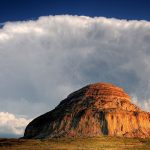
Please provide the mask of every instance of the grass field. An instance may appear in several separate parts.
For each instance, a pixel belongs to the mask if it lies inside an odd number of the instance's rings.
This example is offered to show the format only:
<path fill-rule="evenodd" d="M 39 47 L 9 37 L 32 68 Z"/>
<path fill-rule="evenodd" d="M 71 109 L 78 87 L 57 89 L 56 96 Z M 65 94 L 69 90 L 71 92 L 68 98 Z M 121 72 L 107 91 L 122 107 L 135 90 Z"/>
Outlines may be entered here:
<path fill-rule="evenodd" d="M 0 139 L 0 150 L 150 150 L 150 139 L 146 139 L 130 138 L 110 137 L 106 137 L 102 136 L 104 137 L 90 138 L 61 138 L 45 140 L 34 140 L 14 139 Z"/>

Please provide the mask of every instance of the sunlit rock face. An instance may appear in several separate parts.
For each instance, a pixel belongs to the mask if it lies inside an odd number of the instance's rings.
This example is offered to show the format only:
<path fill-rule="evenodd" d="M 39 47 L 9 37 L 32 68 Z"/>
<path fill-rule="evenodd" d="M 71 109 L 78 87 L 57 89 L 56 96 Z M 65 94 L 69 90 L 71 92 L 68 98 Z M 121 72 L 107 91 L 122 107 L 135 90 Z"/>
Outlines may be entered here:
<path fill-rule="evenodd" d="M 131 102 L 131 97 L 126 93 L 125 93 L 123 89 L 111 84 L 107 83 L 98 83 L 92 84 L 86 86 L 81 89 L 70 94 L 67 98 L 60 102 L 60 103 L 55 109 L 40 116 L 36 118 L 31 122 L 29 124 L 25 129 L 24 138 L 38 138 L 65 137 L 90 137 L 104 135 L 114 136 L 137 137 L 145 138 L 146 137 L 150 137 L 150 113 L 142 111 L 141 109 Z"/>

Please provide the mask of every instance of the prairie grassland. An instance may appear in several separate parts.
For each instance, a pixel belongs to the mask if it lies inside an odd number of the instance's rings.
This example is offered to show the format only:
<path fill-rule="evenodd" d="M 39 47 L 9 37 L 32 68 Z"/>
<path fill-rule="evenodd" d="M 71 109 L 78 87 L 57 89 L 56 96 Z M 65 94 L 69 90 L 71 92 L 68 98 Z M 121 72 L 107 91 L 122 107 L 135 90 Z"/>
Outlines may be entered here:
<path fill-rule="evenodd" d="M 109 137 L 101 136 L 103 137 L 85 138 L 57 138 L 45 140 L 35 140 L 15 139 L 0 139 L 0 150 L 150 150 L 150 139 L 128 138 L 113 137 Z"/>

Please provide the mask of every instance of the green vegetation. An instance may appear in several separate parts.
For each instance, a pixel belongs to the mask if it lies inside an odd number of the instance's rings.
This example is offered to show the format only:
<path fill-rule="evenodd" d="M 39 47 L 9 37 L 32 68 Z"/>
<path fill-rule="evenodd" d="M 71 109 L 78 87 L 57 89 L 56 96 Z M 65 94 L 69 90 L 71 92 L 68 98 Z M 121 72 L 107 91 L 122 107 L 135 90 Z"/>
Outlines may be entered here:
<path fill-rule="evenodd" d="M 150 148 L 150 139 L 130 138 L 111 137 L 103 136 L 104 137 L 88 138 L 57 138 L 45 140 L 34 140 L 14 139 L 0 139 L 0 150 L 88 150 L 86 149 L 91 150 L 149 150 Z"/>

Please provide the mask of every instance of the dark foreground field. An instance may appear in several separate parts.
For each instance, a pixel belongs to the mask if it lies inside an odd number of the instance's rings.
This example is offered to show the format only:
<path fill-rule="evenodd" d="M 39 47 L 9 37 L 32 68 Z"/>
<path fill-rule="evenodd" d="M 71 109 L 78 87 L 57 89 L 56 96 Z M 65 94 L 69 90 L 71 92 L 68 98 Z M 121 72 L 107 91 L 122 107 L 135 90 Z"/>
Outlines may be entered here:
<path fill-rule="evenodd" d="M 34 140 L 14 139 L 0 139 L 0 150 L 78 150 L 76 149 L 83 150 L 127 150 L 150 150 L 150 139 L 140 139 L 136 138 L 134 139 L 129 138 L 109 137 L 98 137 L 96 138 L 61 138 L 57 139 L 41 140 Z"/>

